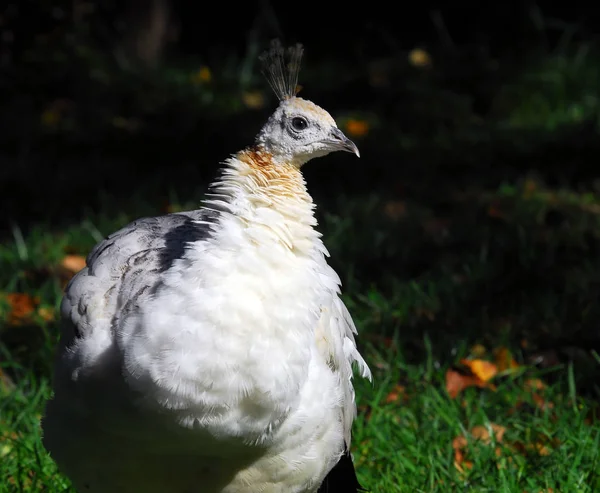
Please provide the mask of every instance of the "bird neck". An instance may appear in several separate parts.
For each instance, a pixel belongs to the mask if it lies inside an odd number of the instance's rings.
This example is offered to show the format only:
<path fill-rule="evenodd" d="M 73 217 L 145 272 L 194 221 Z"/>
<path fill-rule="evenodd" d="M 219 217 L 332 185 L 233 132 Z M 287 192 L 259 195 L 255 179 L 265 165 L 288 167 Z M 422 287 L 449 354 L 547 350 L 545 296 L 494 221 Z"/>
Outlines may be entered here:
<path fill-rule="evenodd" d="M 256 146 L 240 152 L 227 161 L 221 179 L 210 188 L 216 199 L 207 202 L 217 205 L 242 223 L 245 234 L 250 236 L 252 242 L 261 245 L 276 244 L 297 253 L 308 253 L 316 246 L 319 250 L 323 249 L 319 234 L 315 229 L 317 222 L 314 216 L 314 203 L 306 188 L 306 183 L 298 167 L 293 164 L 274 160 L 272 155 L 262 147 Z"/>

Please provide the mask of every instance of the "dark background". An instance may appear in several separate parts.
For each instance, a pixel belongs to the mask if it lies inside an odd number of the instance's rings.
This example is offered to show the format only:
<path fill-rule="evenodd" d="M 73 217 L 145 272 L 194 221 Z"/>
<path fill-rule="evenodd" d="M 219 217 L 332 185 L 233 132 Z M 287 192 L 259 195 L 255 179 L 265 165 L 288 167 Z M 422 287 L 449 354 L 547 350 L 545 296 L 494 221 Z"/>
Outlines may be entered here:
<path fill-rule="evenodd" d="M 0 108 L 1 227 L 6 229 L 12 220 L 25 225 L 31 221 L 77 219 L 81 203 L 97 207 L 94 198 L 101 189 L 116 197 L 131 197 L 131 187 L 138 188 L 140 172 L 178 188 L 211 180 L 217 162 L 249 142 L 270 110 L 273 99 L 260 111 L 242 111 L 233 99 L 249 88 L 264 88 L 255 59 L 274 36 L 287 43 L 302 42 L 306 48 L 302 95 L 325 105 L 333 113 L 342 109 L 367 111 L 387 120 L 378 141 L 366 141 L 383 157 L 392 131 L 424 133 L 453 123 L 454 102 L 436 101 L 437 94 L 452 93 L 467 101 L 468 111 L 482 118 L 495 117 L 498 91 L 541 57 L 579 41 L 594 42 L 600 13 L 591 3 L 476 2 L 421 2 L 413 4 L 303 2 L 299 4 L 259 2 L 201 4 L 176 0 L 81 1 L 23 1 L 6 3 L 0 11 L 1 47 Z M 210 98 L 204 99 L 175 81 L 203 64 L 211 68 L 213 81 Z M 422 82 L 406 64 L 407 54 L 414 48 L 426 48 L 435 60 L 433 75 Z M 384 169 L 366 154 L 371 172 L 358 176 L 354 184 L 379 186 L 396 168 Z M 107 122 L 117 116 L 140 119 L 142 130 L 119 133 Z M 53 126 L 40 124 L 40 115 L 54 104 L 61 124 Z M 411 181 L 420 179 L 421 164 L 404 158 Z M 318 182 L 326 184 L 338 172 L 334 164 Z M 372 87 L 373 73 L 385 76 L 385 87 Z M 404 149 L 394 149 L 394 157 L 408 158 Z M 415 87 L 431 89 L 433 97 L 423 91 L 415 97 Z M 550 175 L 549 180 L 562 179 L 565 170 Z M 480 177 L 497 182 L 503 177 L 491 175 Z M 594 151 L 594 143 L 586 141 L 585 151 Z M 510 166 L 501 172 L 511 176 Z"/>
<path fill-rule="evenodd" d="M 476 2 L 344 3 L 193 2 L 173 1 L 25 1 L 5 3 L 0 14 L 2 36 L 0 94 L 0 233 L 7 241 L 40 228 L 58 233 L 88 220 L 103 234 L 138 216 L 197 206 L 221 161 L 250 143 L 275 105 L 257 66 L 258 55 L 274 37 L 306 45 L 301 94 L 330 110 L 344 130 L 349 119 L 367 122 L 368 132 L 355 138 L 362 154 L 360 161 L 334 155 L 303 170 L 327 234 L 328 216 L 354 221 L 344 235 L 330 240 L 335 252 L 331 260 L 344 275 L 344 282 L 362 293 L 374 284 L 384 292 L 397 294 L 397 282 L 419 282 L 449 290 L 436 309 L 445 312 L 447 321 L 408 318 L 423 330 L 466 332 L 465 316 L 477 334 L 480 322 L 472 307 L 516 319 L 511 336 L 516 341 L 529 331 L 553 347 L 600 347 L 597 324 L 599 230 L 593 209 L 598 191 L 600 82 L 597 43 L 600 10 L 590 3 Z M 512 200 L 533 184 L 540 190 L 540 211 Z M 447 283 L 473 267 L 478 278 L 456 291 Z M 430 59 L 423 67 L 410 60 L 415 49 L 422 49 Z M 545 321 L 537 302 L 552 307 L 562 306 Z M 69 249 L 85 254 L 91 245 L 75 239 Z M 557 190 L 567 190 L 575 196 L 556 206 Z M 247 95 L 260 94 L 261 104 L 248 104 Z M 398 222 L 395 210 L 412 210 Z M 490 261 L 481 265 L 482 251 Z"/>

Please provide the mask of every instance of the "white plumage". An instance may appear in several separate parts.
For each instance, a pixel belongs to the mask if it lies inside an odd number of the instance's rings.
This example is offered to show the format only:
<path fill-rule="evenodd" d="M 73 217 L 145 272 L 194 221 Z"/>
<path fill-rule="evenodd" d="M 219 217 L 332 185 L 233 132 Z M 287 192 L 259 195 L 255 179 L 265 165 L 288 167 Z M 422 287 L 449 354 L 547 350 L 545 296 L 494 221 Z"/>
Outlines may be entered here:
<path fill-rule="evenodd" d="M 80 492 L 109 493 L 275 493 L 354 492 L 358 488 L 348 453 L 355 409 L 351 364 L 356 361 L 363 376 L 371 375 L 354 342 L 355 326 L 339 295 L 340 279 L 326 262 L 327 252 L 315 227 L 314 206 L 299 169 L 306 161 L 339 149 L 359 153 L 323 109 L 294 95 L 300 48 L 291 49 L 293 66 L 284 66 L 281 48 L 274 46 L 267 61 L 267 72 L 282 102 L 258 135 L 255 145 L 226 160 L 221 178 L 210 188 L 213 196 L 200 210 L 135 221 L 98 244 L 88 257 L 87 266 L 68 285 L 61 308 L 64 323 L 54 379 L 54 397 L 48 404 L 43 422 L 45 446 Z M 324 480 L 341 463 L 348 475 Z M 272 63 L 278 63 L 284 82 Z"/>

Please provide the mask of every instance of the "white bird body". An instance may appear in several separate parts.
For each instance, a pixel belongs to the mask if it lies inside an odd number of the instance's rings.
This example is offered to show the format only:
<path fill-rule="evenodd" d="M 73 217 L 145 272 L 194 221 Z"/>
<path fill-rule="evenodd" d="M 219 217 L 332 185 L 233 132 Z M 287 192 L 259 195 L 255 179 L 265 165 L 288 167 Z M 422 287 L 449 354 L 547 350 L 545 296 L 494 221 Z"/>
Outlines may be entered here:
<path fill-rule="evenodd" d="M 215 198 L 207 202 L 204 209 L 137 221 L 108 237 L 91 252 L 87 266 L 68 285 L 61 309 L 65 323 L 57 360 L 53 400 L 49 401 L 43 423 L 45 445 L 79 492 L 108 493 L 314 493 L 350 445 L 351 426 L 355 411 L 351 363 L 358 362 L 362 375 L 370 378 L 369 370 L 355 347 L 355 327 L 340 297 L 340 279 L 326 262 L 327 252 L 315 228 L 314 207 L 297 162 L 259 143 L 256 147 L 238 153 L 225 163 L 223 176 L 212 188 Z"/>

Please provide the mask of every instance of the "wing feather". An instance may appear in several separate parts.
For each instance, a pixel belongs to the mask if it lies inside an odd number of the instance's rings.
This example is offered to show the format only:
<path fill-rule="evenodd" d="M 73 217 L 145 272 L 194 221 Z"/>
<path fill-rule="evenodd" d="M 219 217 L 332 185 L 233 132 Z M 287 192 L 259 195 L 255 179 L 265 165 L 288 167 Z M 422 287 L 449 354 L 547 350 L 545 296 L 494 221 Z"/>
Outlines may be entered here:
<path fill-rule="evenodd" d="M 85 268 L 72 279 L 66 288 L 61 307 L 63 325 L 60 346 L 69 350 L 59 352 L 72 360 L 69 364 L 63 361 L 61 366 L 73 372 L 78 372 L 77 366 L 93 367 L 93 361 L 99 358 L 114 342 L 114 328 L 118 319 L 125 316 L 156 288 L 161 278 L 161 273 L 169 269 L 176 259 L 182 257 L 188 243 L 208 238 L 212 232 L 212 225 L 218 216 L 215 211 L 205 210 L 194 211 L 140 219 L 133 222 L 99 242 L 88 255 Z"/>
<path fill-rule="evenodd" d="M 332 269 L 328 267 L 326 275 L 333 280 L 337 280 L 335 290 L 329 291 L 330 295 L 322 307 L 320 320 L 316 332 L 317 346 L 323 357 L 334 373 L 338 373 L 344 396 L 344 401 L 342 405 L 342 418 L 344 430 L 344 437 L 346 444 L 350 448 L 352 423 L 356 415 L 355 393 L 352 382 L 353 376 L 353 364 L 356 363 L 361 376 L 371 380 L 372 376 L 369 368 L 357 348 L 355 338 L 357 331 L 349 311 L 339 296 L 339 278 Z"/>

